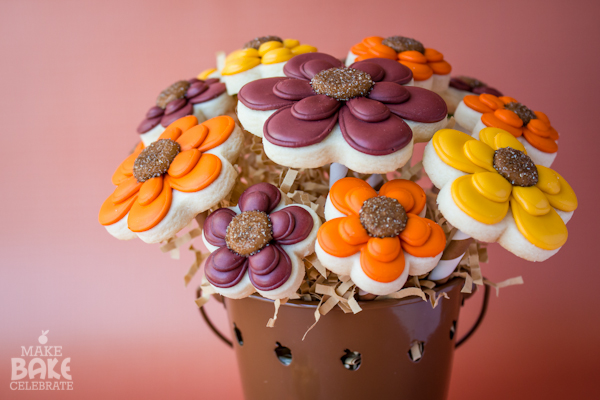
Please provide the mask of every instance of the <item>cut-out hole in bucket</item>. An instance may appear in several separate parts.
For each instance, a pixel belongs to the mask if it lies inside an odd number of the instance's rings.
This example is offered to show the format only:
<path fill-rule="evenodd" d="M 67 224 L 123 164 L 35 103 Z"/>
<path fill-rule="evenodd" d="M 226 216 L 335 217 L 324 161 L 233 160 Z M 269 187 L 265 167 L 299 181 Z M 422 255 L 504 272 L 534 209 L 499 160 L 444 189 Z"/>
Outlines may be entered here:
<path fill-rule="evenodd" d="M 454 338 L 456 331 L 456 321 L 453 321 L 450 330 L 450 339 L 452 340 Z"/>
<path fill-rule="evenodd" d="M 233 325 L 234 329 L 234 333 L 238 343 L 241 347 L 244 344 L 242 334 L 238 327 L 237 327 L 235 323 Z"/>
<path fill-rule="evenodd" d="M 361 353 L 348 350 L 350 349 L 345 349 L 345 355 L 340 358 L 342 362 L 344 367 L 349 370 L 354 371 L 358 369 L 361 365 L 362 358 Z"/>
<path fill-rule="evenodd" d="M 424 349 L 424 342 L 414 341 L 411 345 L 411 346 L 408 352 L 408 356 L 412 362 L 417 362 L 423 357 Z"/>
<path fill-rule="evenodd" d="M 281 345 L 279 342 L 276 342 L 277 346 L 275 349 L 275 352 L 278 359 L 283 365 L 287 366 L 291 364 L 292 360 L 292 354 L 290 349 Z"/>

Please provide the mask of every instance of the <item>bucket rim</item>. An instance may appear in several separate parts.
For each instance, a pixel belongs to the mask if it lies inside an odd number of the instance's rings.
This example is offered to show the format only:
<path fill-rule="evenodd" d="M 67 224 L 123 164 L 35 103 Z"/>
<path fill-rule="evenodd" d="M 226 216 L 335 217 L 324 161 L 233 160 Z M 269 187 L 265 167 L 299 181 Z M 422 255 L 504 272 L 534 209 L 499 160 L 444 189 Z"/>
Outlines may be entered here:
<path fill-rule="evenodd" d="M 418 302 L 424 301 L 423 299 L 417 296 L 411 296 L 400 299 L 390 299 L 375 301 L 359 301 L 358 303 L 363 310 L 412 304 Z M 311 309 L 316 309 L 319 303 L 318 301 L 313 301 L 291 300 L 280 306 L 282 307 L 289 307 Z M 447 289 L 453 289 L 455 286 L 460 285 L 464 282 L 464 278 L 456 277 L 447 282 L 432 289 L 434 292 L 438 293 Z M 250 299 L 265 302 L 273 303 L 275 301 L 255 294 L 253 294 L 244 299 Z M 227 298 L 226 301 L 235 301 L 235 300 Z M 343 312 L 340 308 L 338 311 Z"/>

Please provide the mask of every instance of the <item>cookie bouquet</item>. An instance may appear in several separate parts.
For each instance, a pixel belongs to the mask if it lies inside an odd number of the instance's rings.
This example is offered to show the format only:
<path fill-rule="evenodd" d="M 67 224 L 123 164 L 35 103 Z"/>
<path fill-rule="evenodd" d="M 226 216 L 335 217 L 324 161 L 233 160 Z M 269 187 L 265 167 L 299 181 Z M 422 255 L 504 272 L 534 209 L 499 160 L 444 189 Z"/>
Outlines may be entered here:
<path fill-rule="evenodd" d="M 522 283 L 520 277 L 493 284 L 482 276 L 480 263 L 487 262 L 486 243 L 496 242 L 521 258 L 540 262 L 554 255 L 567 242 L 567 223 L 577 207 L 577 196 L 564 178 L 549 167 L 556 155 L 558 135 L 545 114 L 534 110 L 471 77 L 450 78 L 451 67 L 442 53 L 414 39 L 400 36 L 367 38 L 352 47 L 344 61 L 297 40 L 265 35 L 246 42 L 242 49 L 217 57 L 217 68 L 177 82 L 161 92 L 139 126 L 140 142 L 111 176 L 115 189 L 102 205 L 98 221 L 117 239 L 139 238 L 175 255 L 187 247 L 196 257 L 185 278 L 186 285 L 199 270 L 202 280 L 196 301 L 206 322 L 237 354 L 246 399 L 285 398 L 387 398 L 396 392 L 411 398 L 445 398 L 448 389 L 453 351 L 477 328 L 477 324 L 461 339 L 455 337 L 460 306 L 479 286 L 485 290 L 483 316 L 491 287 Z M 212 296 L 225 304 L 230 323 L 229 335 L 218 332 L 202 307 Z M 421 161 L 412 155 L 419 142 L 426 147 Z M 428 378 L 431 385 L 416 384 Z"/>

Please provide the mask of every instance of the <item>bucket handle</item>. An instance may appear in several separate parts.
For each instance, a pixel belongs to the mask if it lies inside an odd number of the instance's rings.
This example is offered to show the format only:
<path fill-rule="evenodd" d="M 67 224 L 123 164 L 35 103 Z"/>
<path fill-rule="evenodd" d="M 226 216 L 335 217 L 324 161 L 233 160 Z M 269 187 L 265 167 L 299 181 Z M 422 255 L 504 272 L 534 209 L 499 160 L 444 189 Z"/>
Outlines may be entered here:
<path fill-rule="evenodd" d="M 489 301 L 490 294 L 490 290 L 488 285 L 484 285 L 484 297 L 480 311 L 477 320 L 467 333 L 455 343 L 455 348 L 459 348 L 463 344 L 472 336 L 479 327 L 483 320 L 487 312 Z M 206 313 L 204 307 L 200 307 L 199 310 L 202 317 L 205 322 L 215 335 L 229 347 L 233 348 L 233 343 L 222 333 L 215 326 L 210 319 Z M 198 289 L 198 297 L 200 297 L 201 289 Z"/>

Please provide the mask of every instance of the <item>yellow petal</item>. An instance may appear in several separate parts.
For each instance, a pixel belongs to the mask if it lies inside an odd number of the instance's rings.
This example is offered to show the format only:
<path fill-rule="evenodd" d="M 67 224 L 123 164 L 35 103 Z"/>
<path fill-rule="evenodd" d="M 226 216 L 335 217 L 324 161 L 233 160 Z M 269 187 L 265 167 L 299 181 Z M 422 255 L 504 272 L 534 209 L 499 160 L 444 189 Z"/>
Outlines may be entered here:
<path fill-rule="evenodd" d="M 516 201 L 510 201 L 513 216 L 518 229 L 529 242 L 542 249 L 549 250 L 555 250 L 562 246 L 567 241 L 568 233 L 566 226 L 563 221 L 555 210 L 551 208 L 547 214 L 540 216 L 531 215 Z"/>
<path fill-rule="evenodd" d="M 287 61 L 295 56 L 290 49 L 281 47 L 279 48 L 273 49 L 264 54 L 262 58 L 262 64 L 271 64 L 283 62 Z"/>
<path fill-rule="evenodd" d="M 562 211 L 569 212 L 574 211 L 578 206 L 578 201 L 575 193 L 571 187 L 564 178 L 554 171 L 553 172 L 557 175 L 559 180 L 560 189 L 559 193 L 555 194 L 545 194 L 548 200 L 553 207 Z"/>
<path fill-rule="evenodd" d="M 526 155 L 526 151 L 522 143 L 517 140 L 513 135 L 505 131 L 502 131 L 495 135 L 494 140 L 494 149 L 497 150 L 503 148 L 509 147 L 524 152 Z"/>
<path fill-rule="evenodd" d="M 300 45 L 295 47 L 291 50 L 294 55 L 304 54 L 305 53 L 317 52 L 317 48 L 316 47 L 305 44 L 304 45 Z"/>
<path fill-rule="evenodd" d="M 259 51 L 253 48 L 249 48 L 247 49 L 243 49 L 237 50 L 229 54 L 226 59 L 226 62 L 232 61 L 239 58 L 252 57 L 259 57 Z"/>
<path fill-rule="evenodd" d="M 283 46 L 287 48 L 291 49 L 300 45 L 300 43 L 298 40 L 294 39 L 284 39 L 283 42 Z"/>
<path fill-rule="evenodd" d="M 526 212 L 532 215 L 545 215 L 550 211 L 551 207 L 545 194 L 538 188 L 534 186 L 526 187 L 515 186 L 512 193 L 514 198 L 523 208 Z"/>
<path fill-rule="evenodd" d="M 472 140 L 466 142 L 463 147 L 463 150 L 467 158 L 476 165 L 487 170 L 492 172 L 496 172 L 493 166 L 494 151 L 491 147 L 484 143 L 480 141 L 476 140 Z"/>
<path fill-rule="evenodd" d="M 467 175 L 457 178 L 453 183 L 451 189 L 452 196 L 456 205 L 464 212 L 471 217 L 480 222 L 491 225 L 500 222 L 505 216 L 508 211 L 509 202 L 500 203 L 490 200 L 481 194 L 477 190 L 472 182 L 471 176 Z"/>
<path fill-rule="evenodd" d="M 501 132 L 505 132 L 505 131 L 499 128 L 491 127 L 486 127 L 479 132 L 479 140 L 486 144 L 495 150 L 495 146 L 494 139 L 497 134 Z"/>
<path fill-rule="evenodd" d="M 549 168 L 540 165 L 536 165 L 538 173 L 538 182 L 536 185 L 539 189 L 548 194 L 552 194 L 554 195 L 560 193 L 560 185 L 558 175 L 554 171 Z"/>
<path fill-rule="evenodd" d="M 265 55 L 268 52 L 275 49 L 283 47 L 283 43 L 278 41 L 270 41 L 261 44 L 258 50 L 258 55 L 261 57 Z"/>
<path fill-rule="evenodd" d="M 256 57 L 241 57 L 226 62 L 225 66 L 221 72 L 222 75 L 232 75 L 240 73 L 258 66 L 261 62 L 260 58 Z"/>
<path fill-rule="evenodd" d="M 471 141 L 475 141 L 475 139 L 465 133 L 451 129 L 443 129 L 436 132 L 432 139 L 433 146 L 437 154 L 441 160 L 450 166 L 464 172 L 468 173 L 485 172 L 485 169 L 478 166 L 471 161 L 465 154 L 463 148 L 466 142 Z"/>
<path fill-rule="evenodd" d="M 500 203 L 508 202 L 512 189 L 512 185 L 504 178 L 496 172 L 484 172 L 480 173 L 472 174 L 472 182 L 477 191 L 488 199 Z"/>

